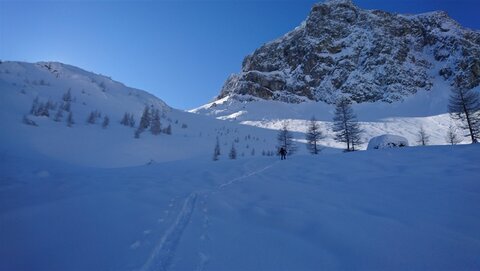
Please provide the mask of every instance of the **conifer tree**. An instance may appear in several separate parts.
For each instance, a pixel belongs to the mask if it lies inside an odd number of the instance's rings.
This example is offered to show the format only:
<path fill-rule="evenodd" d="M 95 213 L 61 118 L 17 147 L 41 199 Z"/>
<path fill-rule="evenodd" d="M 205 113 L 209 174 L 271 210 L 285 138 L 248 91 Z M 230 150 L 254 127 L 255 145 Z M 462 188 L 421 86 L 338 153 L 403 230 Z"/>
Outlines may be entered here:
<path fill-rule="evenodd" d="M 71 88 L 69 88 L 67 92 L 63 94 L 62 99 L 64 102 L 68 102 L 68 103 L 72 101 L 71 90 Z"/>
<path fill-rule="evenodd" d="M 218 136 L 216 139 L 216 143 L 214 149 L 213 157 L 213 161 L 215 161 L 219 160 L 219 157 L 221 153 L 220 152 L 220 146 Z"/>
<path fill-rule="evenodd" d="M 150 110 L 148 106 L 145 106 L 145 108 L 141 117 L 139 125 L 136 131 L 135 132 L 135 138 L 139 138 L 140 134 L 145 130 L 150 127 L 151 121 L 151 114 Z"/>
<path fill-rule="evenodd" d="M 288 122 L 284 121 L 282 124 L 282 127 L 277 134 L 278 148 L 279 149 L 283 147 L 287 152 L 287 155 L 290 155 L 294 154 L 297 149 L 296 145 L 293 141 L 293 136 L 288 127 Z"/>
<path fill-rule="evenodd" d="M 152 115 L 153 115 L 151 121 L 150 130 L 153 135 L 157 135 L 161 133 L 162 129 L 161 130 L 160 116 L 159 111 L 158 109 L 154 111 Z"/>
<path fill-rule="evenodd" d="M 326 137 L 322 134 L 322 132 L 318 123 L 315 118 L 316 117 L 312 117 L 308 124 L 308 128 L 306 133 L 307 147 L 311 154 L 317 154 L 320 150 L 319 145 L 319 141 Z"/>
<path fill-rule="evenodd" d="M 74 121 L 72 112 L 69 112 L 67 119 L 67 126 L 69 127 L 73 127 L 71 126 L 75 123 Z"/>
<path fill-rule="evenodd" d="M 164 130 L 164 133 L 168 135 L 171 135 L 172 133 L 172 132 L 171 128 L 172 130 L 171 125 L 170 123 Z"/>
<path fill-rule="evenodd" d="M 106 115 L 105 114 L 102 124 L 102 128 L 107 128 L 107 125 L 108 127 L 110 120 L 109 122 L 109 117 Z"/>
<path fill-rule="evenodd" d="M 38 105 L 39 107 L 39 100 L 37 96 L 33 101 L 32 104 L 30 111 L 30 114 L 33 115 L 37 115 Z"/>
<path fill-rule="evenodd" d="M 361 135 L 363 131 L 361 129 L 356 116 L 351 106 L 351 101 L 346 98 L 341 98 L 336 104 L 333 121 L 333 130 L 335 133 L 335 139 L 339 142 L 347 143 L 347 147 L 346 151 L 355 151 L 355 146 L 361 144 Z"/>
<path fill-rule="evenodd" d="M 60 122 L 62 120 L 63 116 L 63 111 L 60 106 L 57 110 L 57 111 L 54 117 L 54 121 L 56 122 Z"/>
<path fill-rule="evenodd" d="M 461 128 L 468 131 L 468 135 L 470 136 L 472 143 L 477 143 L 480 136 L 480 94 L 472 89 L 468 89 L 460 87 L 453 88 L 450 96 L 448 108 L 452 119 L 458 120 L 462 123 Z"/>
<path fill-rule="evenodd" d="M 233 142 L 229 153 L 229 158 L 233 160 L 237 158 L 237 153 L 234 145 Z"/>

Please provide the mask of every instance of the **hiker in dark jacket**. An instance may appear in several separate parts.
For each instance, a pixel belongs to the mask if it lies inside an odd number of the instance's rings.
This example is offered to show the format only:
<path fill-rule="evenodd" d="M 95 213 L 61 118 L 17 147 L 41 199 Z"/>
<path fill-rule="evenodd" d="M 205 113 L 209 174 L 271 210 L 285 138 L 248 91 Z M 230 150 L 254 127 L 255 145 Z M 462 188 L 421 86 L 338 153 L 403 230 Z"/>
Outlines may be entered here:
<path fill-rule="evenodd" d="M 286 156 L 287 152 L 285 148 L 283 147 L 281 147 L 279 151 L 279 153 L 281 156 L 281 160 L 287 159 L 286 158 Z"/>

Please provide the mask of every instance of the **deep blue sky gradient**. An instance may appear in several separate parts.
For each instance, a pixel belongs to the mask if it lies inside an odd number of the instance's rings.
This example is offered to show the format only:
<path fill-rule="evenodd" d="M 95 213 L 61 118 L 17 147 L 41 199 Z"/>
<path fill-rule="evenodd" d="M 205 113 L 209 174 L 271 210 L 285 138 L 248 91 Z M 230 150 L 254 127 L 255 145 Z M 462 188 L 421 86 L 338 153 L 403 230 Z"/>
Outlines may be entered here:
<path fill-rule="evenodd" d="M 109 76 L 129 86 L 149 91 L 176 108 L 188 109 L 204 104 L 217 95 L 229 74 L 239 72 L 244 57 L 263 44 L 284 34 L 300 24 L 307 16 L 312 5 L 318 1 L 297 0 L 271 1 L 104 1 L 44 1 L 0 0 L 0 60 L 39 61 L 59 61 Z M 480 29 L 480 0 L 355 0 L 358 6 L 369 9 L 379 9 L 401 13 L 417 13 L 443 9 L 467 28 Z"/>

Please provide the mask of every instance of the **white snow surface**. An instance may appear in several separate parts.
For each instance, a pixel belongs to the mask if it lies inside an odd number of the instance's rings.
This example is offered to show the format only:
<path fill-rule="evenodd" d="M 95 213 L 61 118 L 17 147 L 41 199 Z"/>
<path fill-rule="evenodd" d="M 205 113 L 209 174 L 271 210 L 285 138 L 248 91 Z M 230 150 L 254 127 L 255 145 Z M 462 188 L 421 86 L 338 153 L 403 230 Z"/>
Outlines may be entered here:
<path fill-rule="evenodd" d="M 216 107 L 229 115 L 236 112 L 240 122 L 222 120 L 172 109 L 159 99 L 143 91 L 130 88 L 108 78 L 59 63 L 38 63 L 2 62 L 0 66 L 0 202 L 0 270 L 352 270 L 480 270 L 480 216 L 478 210 L 480 203 L 480 145 L 434 146 L 342 153 L 329 132 L 322 151 L 319 155 L 307 155 L 302 142 L 306 114 L 297 107 L 267 102 L 241 103 Z M 372 121 L 360 117 L 368 137 L 386 133 L 413 136 L 419 123 L 431 134 L 433 143 L 439 142 L 449 115 L 396 117 Z M 33 100 L 58 102 L 69 87 L 74 98 L 71 108 L 76 122 L 71 128 L 48 117 L 29 116 L 38 126 L 22 124 L 22 116 L 27 115 Z M 146 131 L 137 139 L 133 138 L 134 128 L 119 125 L 124 112 L 134 113 L 137 124 L 145 104 L 161 110 L 163 126 L 172 125 L 172 135 L 153 135 Z M 276 128 L 285 117 L 289 118 L 300 152 L 284 161 L 260 153 L 275 151 Z M 91 110 L 98 110 L 110 117 L 110 125 L 104 130 L 100 124 L 85 124 Z M 220 161 L 211 161 L 216 138 L 220 140 Z M 326 132 L 331 124 L 329 115 L 316 114 Z M 226 156 L 232 144 L 237 148 L 238 160 L 229 160 Z M 320 104 L 303 104 L 309 106 L 329 112 L 334 108 Z M 279 114 L 277 118 L 268 118 L 269 114 Z M 259 118 L 264 111 L 266 119 Z"/>
<path fill-rule="evenodd" d="M 361 152 L 295 156 L 283 161 L 273 157 L 258 157 L 233 161 L 187 160 L 124 168 L 104 169 L 70 165 L 38 155 L 23 156 L 16 153 L 1 152 L 0 207 L 0 270 L 353 270 L 478 270 L 480 266 L 480 216 L 478 210 L 480 202 L 480 183 L 477 176 L 480 171 L 480 146 L 474 145 L 419 147 Z"/>
<path fill-rule="evenodd" d="M 387 135 L 383 135 L 375 137 L 374 137 L 369 141 L 368 145 L 367 150 L 378 149 L 390 148 L 397 147 L 401 147 L 399 146 L 405 147 L 409 146 L 408 140 L 405 138 L 400 136 L 385 134 Z"/>

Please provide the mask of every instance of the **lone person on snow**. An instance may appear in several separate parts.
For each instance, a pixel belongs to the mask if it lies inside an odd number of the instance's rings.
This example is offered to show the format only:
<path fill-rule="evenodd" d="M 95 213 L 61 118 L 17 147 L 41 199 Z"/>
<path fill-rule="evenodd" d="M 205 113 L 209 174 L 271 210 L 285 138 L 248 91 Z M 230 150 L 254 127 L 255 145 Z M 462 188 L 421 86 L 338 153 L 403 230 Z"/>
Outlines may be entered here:
<path fill-rule="evenodd" d="M 281 160 L 287 159 L 286 158 L 286 156 L 287 152 L 285 148 L 283 147 L 281 147 L 279 151 L 279 153 L 281 156 Z"/>

